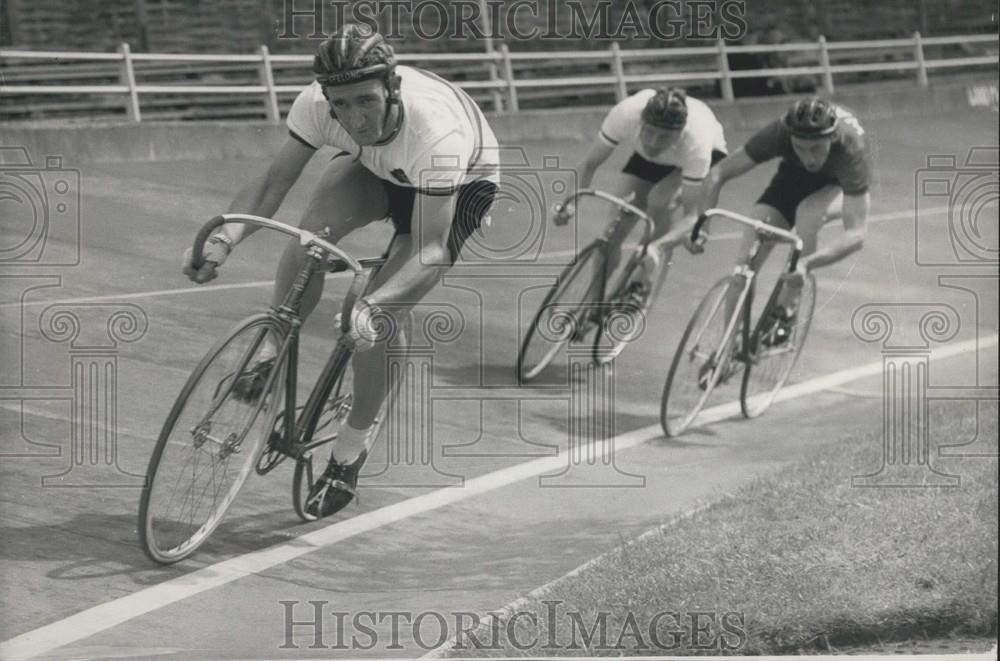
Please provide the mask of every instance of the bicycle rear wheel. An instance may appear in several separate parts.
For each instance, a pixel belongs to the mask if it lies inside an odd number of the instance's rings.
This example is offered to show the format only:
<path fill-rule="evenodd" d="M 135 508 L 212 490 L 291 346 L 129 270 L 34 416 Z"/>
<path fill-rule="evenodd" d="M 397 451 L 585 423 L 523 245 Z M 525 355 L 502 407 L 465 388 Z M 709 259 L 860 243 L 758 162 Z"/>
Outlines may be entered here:
<path fill-rule="evenodd" d="M 671 364 L 662 394 L 660 418 L 666 436 L 676 437 L 687 429 L 701 410 L 721 376 L 729 367 L 733 357 L 730 348 L 741 330 L 738 324 L 726 338 L 725 331 L 731 320 L 726 315 L 726 301 L 728 296 L 738 297 L 744 286 L 744 280 L 738 276 L 727 276 L 716 283 L 708 292 L 699 305 L 685 330 Z M 740 315 L 744 314 L 741 301 L 734 312 Z"/>
<path fill-rule="evenodd" d="M 353 352 L 343 344 L 338 344 L 321 380 L 326 381 L 326 374 L 332 374 L 330 380 L 333 384 L 325 397 L 325 402 L 318 414 L 316 423 L 309 438 L 300 441 L 305 452 L 297 458 L 293 476 L 292 496 L 294 509 L 298 517 L 306 523 L 319 518 L 306 511 L 307 500 L 315 482 L 321 476 L 330 453 L 322 453 L 319 464 L 315 463 L 313 450 L 336 440 L 352 409 L 354 402 L 354 375 L 352 361 Z M 412 316 L 408 314 L 398 330 L 402 346 L 408 346 L 412 338 Z M 376 424 L 380 425 L 385 416 L 388 401 L 384 401 L 376 417 Z M 374 440 L 380 431 L 376 430 Z M 399 384 L 392 384 L 393 389 Z"/>
<path fill-rule="evenodd" d="M 630 287 L 637 283 L 636 278 L 640 275 L 641 261 L 633 254 L 623 270 L 614 289 L 610 290 L 610 294 L 605 296 L 604 309 L 601 314 L 602 322 L 596 331 L 593 346 L 593 362 L 598 365 L 610 363 L 621 353 L 628 344 L 641 336 L 645 329 L 646 312 L 648 308 L 648 292 L 641 306 L 634 306 L 629 297 Z"/>
<path fill-rule="evenodd" d="M 756 324 L 746 356 L 746 368 L 743 376 L 740 399 L 743 415 L 747 418 L 757 417 L 769 408 L 788 378 L 797 361 L 809 331 L 815 304 L 815 281 L 810 273 L 805 278 L 796 308 L 795 321 L 786 340 L 780 343 L 775 340 L 776 326 L 770 312 L 778 305 L 779 295 L 782 287 L 780 282 L 774 289 Z"/>
<path fill-rule="evenodd" d="M 574 339 L 581 340 L 589 330 L 590 324 L 589 315 L 594 310 L 593 299 L 597 294 L 598 268 L 602 266 L 604 255 L 601 243 L 595 242 L 581 252 L 574 263 L 565 269 L 542 303 L 525 335 L 518 358 L 517 364 L 519 381 L 525 383 L 535 379 L 553 360 L 565 344 Z"/>
<path fill-rule="evenodd" d="M 318 471 L 314 470 L 315 466 L 312 450 L 337 439 L 341 427 L 346 421 L 353 405 L 353 370 L 351 364 L 351 352 L 342 346 L 337 348 L 338 355 L 334 358 L 333 369 L 335 373 L 333 386 L 322 408 L 319 412 L 315 428 L 310 439 L 305 444 L 307 453 L 297 459 L 293 475 L 292 496 L 294 510 L 299 518 L 307 523 L 318 518 L 306 512 L 306 501 L 315 481 L 322 473 L 327 461 L 326 455 L 320 458 Z"/>
<path fill-rule="evenodd" d="M 192 554 L 218 526 L 255 464 L 282 404 L 288 365 L 282 353 L 270 366 L 261 356 L 267 342 L 283 347 L 286 330 L 268 314 L 261 314 L 245 320 L 208 352 L 189 377 L 166 419 L 151 457 L 140 503 L 138 529 L 141 546 L 148 557 L 158 563 L 169 564 L 182 560 Z M 256 371 L 256 378 L 250 379 L 249 373 Z"/>

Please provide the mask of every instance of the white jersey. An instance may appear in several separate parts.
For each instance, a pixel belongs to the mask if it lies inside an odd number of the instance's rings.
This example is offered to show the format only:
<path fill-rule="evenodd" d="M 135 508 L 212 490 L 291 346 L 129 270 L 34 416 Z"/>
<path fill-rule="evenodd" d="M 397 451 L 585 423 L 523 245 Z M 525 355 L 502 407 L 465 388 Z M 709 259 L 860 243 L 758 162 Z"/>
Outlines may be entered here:
<path fill-rule="evenodd" d="M 383 143 L 362 147 L 357 144 L 339 122 L 331 117 L 329 105 L 319 84 L 314 82 L 297 96 L 287 118 L 287 127 L 294 137 L 316 149 L 328 145 L 351 155 L 379 178 L 407 187 L 415 187 L 428 194 L 452 194 L 460 185 L 482 179 L 499 183 L 499 152 L 497 140 L 480 109 L 464 91 L 432 73 L 406 66 L 396 66 L 396 72 L 401 78 L 400 98 L 402 111 L 398 133 Z"/>
<path fill-rule="evenodd" d="M 646 88 L 625 99 L 612 108 L 602 124 L 599 137 L 610 146 L 625 145 L 650 162 L 662 165 L 671 165 L 681 168 L 685 180 L 697 182 L 705 178 L 710 170 L 712 150 L 727 152 L 723 129 L 710 108 L 703 102 L 690 96 L 686 99 L 688 117 L 679 139 L 671 146 L 655 156 L 651 156 L 645 152 L 640 137 L 642 126 L 642 112 L 650 98 L 656 94 L 656 90 Z"/>

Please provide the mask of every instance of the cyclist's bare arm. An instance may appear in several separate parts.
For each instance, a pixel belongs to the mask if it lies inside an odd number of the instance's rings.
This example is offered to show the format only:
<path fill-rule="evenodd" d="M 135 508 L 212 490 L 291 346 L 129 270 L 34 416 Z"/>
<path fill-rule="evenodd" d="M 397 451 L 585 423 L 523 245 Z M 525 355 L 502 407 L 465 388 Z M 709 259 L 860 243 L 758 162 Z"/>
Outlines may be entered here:
<path fill-rule="evenodd" d="M 597 169 L 607 160 L 614 150 L 614 146 L 609 145 L 599 138 L 592 143 L 590 148 L 577 168 L 579 188 L 589 188 Z"/>
<path fill-rule="evenodd" d="M 253 180 L 238 193 L 229 208 L 228 213 L 242 213 L 272 218 L 287 194 L 316 150 L 289 136 L 265 173 Z M 234 244 L 258 230 L 258 226 L 249 226 L 239 223 L 232 223 L 223 228 Z"/>
<path fill-rule="evenodd" d="M 699 212 L 703 212 L 718 199 L 719 192 L 725 183 L 744 174 L 755 167 L 757 163 L 746 154 L 745 149 L 741 147 L 711 168 L 708 176 L 703 183 L 704 190 L 702 194 Z"/>
<path fill-rule="evenodd" d="M 843 202 L 842 219 L 845 231 L 843 235 L 800 261 L 801 267 L 806 270 L 811 270 L 829 265 L 839 261 L 862 248 L 867 232 L 867 221 L 870 205 L 870 194 L 866 192 L 860 195 L 845 195 Z"/>
<path fill-rule="evenodd" d="M 447 242 L 453 219 L 457 195 L 431 195 L 417 193 L 414 204 L 409 254 L 402 266 L 387 278 L 381 287 L 365 297 L 369 303 L 376 306 L 389 305 L 411 306 L 428 292 L 451 265 Z"/>

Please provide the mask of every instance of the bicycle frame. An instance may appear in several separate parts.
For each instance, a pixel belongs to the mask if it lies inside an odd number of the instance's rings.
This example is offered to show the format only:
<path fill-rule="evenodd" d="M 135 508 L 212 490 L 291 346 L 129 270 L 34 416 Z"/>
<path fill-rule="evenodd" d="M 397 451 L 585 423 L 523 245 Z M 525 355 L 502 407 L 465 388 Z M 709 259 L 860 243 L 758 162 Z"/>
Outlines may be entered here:
<path fill-rule="evenodd" d="M 748 264 L 737 266 L 732 274 L 742 280 L 742 287 L 734 311 L 727 325 L 720 346 L 727 348 L 740 314 L 745 315 L 743 329 L 744 337 L 743 352 L 749 349 L 750 317 L 753 285 L 758 273 L 753 266 L 757 260 L 760 248 L 764 240 L 774 240 L 792 245 L 792 252 L 788 261 L 787 272 L 791 273 L 796 270 L 803 247 L 803 241 L 798 235 L 790 231 L 775 227 L 756 219 L 720 208 L 710 208 L 700 215 L 692 230 L 691 239 L 693 243 L 697 243 L 703 226 L 708 219 L 715 216 L 723 217 L 755 230 L 755 240 L 751 248 Z M 720 304 L 725 303 L 720 298 Z"/>
<path fill-rule="evenodd" d="M 588 188 L 581 189 L 567 197 L 561 204 L 557 205 L 557 210 L 561 210 L 571 205 L 575 205 L 578 200 L 585 197 L 595 197 L 610 203 L 619 208 L 619 215 L 612 222 L 603 235 L 597 238 L 596 242 L 602 245 L 601 250 L 604 258 L 600 272 L 597 295 L 597 300 L 602 302 L 606 299 L 608 279 L 610 275 L 610 250 L 615 247 L 613 240 L 617 233 L 618 228 L 632 216 L 643 223 L 643 231 L 640 243 L 642 249 L 641 256 L 645 255 L 655 229 L 655 224 L 653 220 L 646 212 L 631 204 L 628 199 L 624 199 L 596 189 Z M 600 314 L 604 314 L 604 310 L 599 310 Z M 617 247 L 621 247 L 620 240 Z"/>
<path fill-rule="evenodd" d="M 352 352 L 342 342 L 338 342 L 331 353 L 299 416 L 295 416 L 298 393 L 298 348 L 302 320 L 299 314 L 304 293 L 312 277 L 320 272 L 340 272 L 349 270 L 353 272 L 353 279 L 346 296 L 341 321 L 341 329 L 344 334 L 350 333 L 350 321 L 355 301 L 366 291 L 373 274 L 368 269 L 376 270 L 384 264 L 386 258 L 377 258 L 357 260 L 333 244 L 324 240 L 325 233 L 318 234 L 303 230 L 266 218 L 244 214 L 224 214 L 214 218 L 205 225 L 197 235 L 192 253 L 192 265 L 200 265 L 203 261 L 202 248 L 205 240 L 217 229 L 227 223 L 238 222 L 270 228 L 297 238 L 307 249 L 305 259 L 292 285 L 280 304 L 269 309 L 268 315 L 284 332 L 284 342 L 277 354 L 281 361 L 289 360 L 286 374 L 283 431 L 278 451 L 297 460 L 305 458 L 313 446 L 304 440 L 312 438 L 319 420 L 321 410 Z M 282 366 L 279 362 L 270 378 L 274 378 Z"/>

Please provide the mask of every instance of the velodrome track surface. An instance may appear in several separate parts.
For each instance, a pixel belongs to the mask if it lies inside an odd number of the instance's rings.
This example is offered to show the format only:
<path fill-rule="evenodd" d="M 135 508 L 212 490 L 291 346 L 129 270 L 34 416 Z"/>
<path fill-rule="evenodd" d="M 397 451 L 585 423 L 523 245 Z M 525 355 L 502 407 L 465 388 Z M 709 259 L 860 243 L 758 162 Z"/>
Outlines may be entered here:
<path fill-rule="evenodd" d="M 389 615 L 372 627 L 376 639 L 348 627 L 339 638 L 333 611 L 345 612 L 348 625 L 359 612 L 440 613 L 453 624 L 453 612 L 493 610 L 670 517 L 805 455 L 810 449 L 847 434 L 879 430 L 882 418 L 878 375 L 777 404 L 762 420 L 746 421 L 733 417 L 671 441 L 654 432 L 665 371 L 684 325 L 707 286 L 729 270 L 737 242 L 723 237 L 702 258 L 679 255 L 644 334 L 615 363 L 612 433 L 627 441 L 650 439 L 615 453 L 614 465 L 572 470 L 561 480 L 488 478 L 493 489 L 465 498 L 476 478 L 563 450 L 572 430 L 583 435 L 600 413 L 574 417 L 563 370 L 544 387 L 514 389 L 513 364 L 531 302 L 519 301 L 518 292 L 552 277 L 552 266 L 458 269 L 429 298 L 429 309 L 450 310 L 465 320 L 460 334 L 433 347 L 433 473 L 410 464 L 387 469 L 384 436 L 366 469 L 360 504 L 329 521 L 300 525 L 290 508 L 288 467 L 248 482 L 226 521 L 193 559 L 167 569 L 151 565 L 139 549 L 135 531 L 140 481 L 156 435 L 176 392 L 209 343 L 237 320 L 267 304 L 274 261 L 284 240 L 259 234 L 236 251 L 217 282 L 195 289 L 180 273 L 180 256 L 200 222 L 224 209 L 237 187 L 262 167 L 252 162 L 82 164 L 65 155 L 64 165 L 81 170 L 82 254 L 76 267 L 17 271 L 24 278 L 1 278 L 3 376 L 0 388 L 2 501 L 0 657 L 93 658 L 128 656 L 196 659 L 415 656 L 440 637 L 436 618 L 427 619 L 419 642 L 408 624 L 393 632 Z M 886 303 L 904 343 L 920 342 L 910 303 L 954 309 L 958 329 L 946 344 L 982 339 L 984 347 L 932 363 L 932 385 L 996 387 L 996 269 L 916 264 L 914 213 L 919 214 L 931 261 L 952 262 L 946 198 L 914 200 L 914 188 L 930 154 L 955 154 L 960 165 L 971 147 L 997 145 L 996 113 L 970 112 L 961 116 L 875 122 L 867 127 L 876 145 L 878 169 L 872 192 L 874 220 L 864 252 L 820 273 L 816 316 L 805 352 L 791 379 L 797 383 L 882 360 L 882 343 L 861 341 L 852 330 L 853 313 L 866 303 Z M 140 340 L 117 345 L 117 470 L 70 471 L 70 351 L 107 340 L 106 319 L 116 309 L 142 312 L 149 324 Z M 325 300 L 306 329 L 310 375 L 319 368 L 342 280 L 330 279 Z M 383 508 L 436 492 L 405 483 L 457 485 L 457 475 L 468 485 L 445 491 L 455 501 L 386 522 Z M 76 347 L 42 334 L 50 301 L 65 301 L 82 322 Z M 528 226 L 509 201 L 500 203 L 487 239 L 491 246 L 512 246 Z M 729 186 L 721 205 L 746 211 L 774 167 L 769 165 Z M 307 621 L 317 600 L 328 614 L 321 649 L 313 649 L 314 629 L 299 627 L 287 638 L 284 601 L 298 602 L 293 618 Z M 572 165 L 587 146 L 581 142 L 523 145 L 533 164 L 552 154 Z M 573 232 L 545 227 L 542 263 L 564 261 L 574 245 Z M 378 226 L 346 243 L 360 255 L 376 254 L 389 232 Z M 278 217 L 293 222 L 318 170 L 315 162 Z M 996 187 L 991 205 L 978 210 L 984 245 L 997 246 Z M 582 220 L 577 243 L 587 242 L 604 222 L 596 218 Z M 987 275 L 963 281 L 966 289 L 941 286 L 939 275 Z M 735 387 L 716 393 L 713 405 L 733 400 Z M 342 636 L 355 634 L 360 646 L 345 650 Z M 747 134 L 729 134 L 731 148 L 741 144 Z"/>

